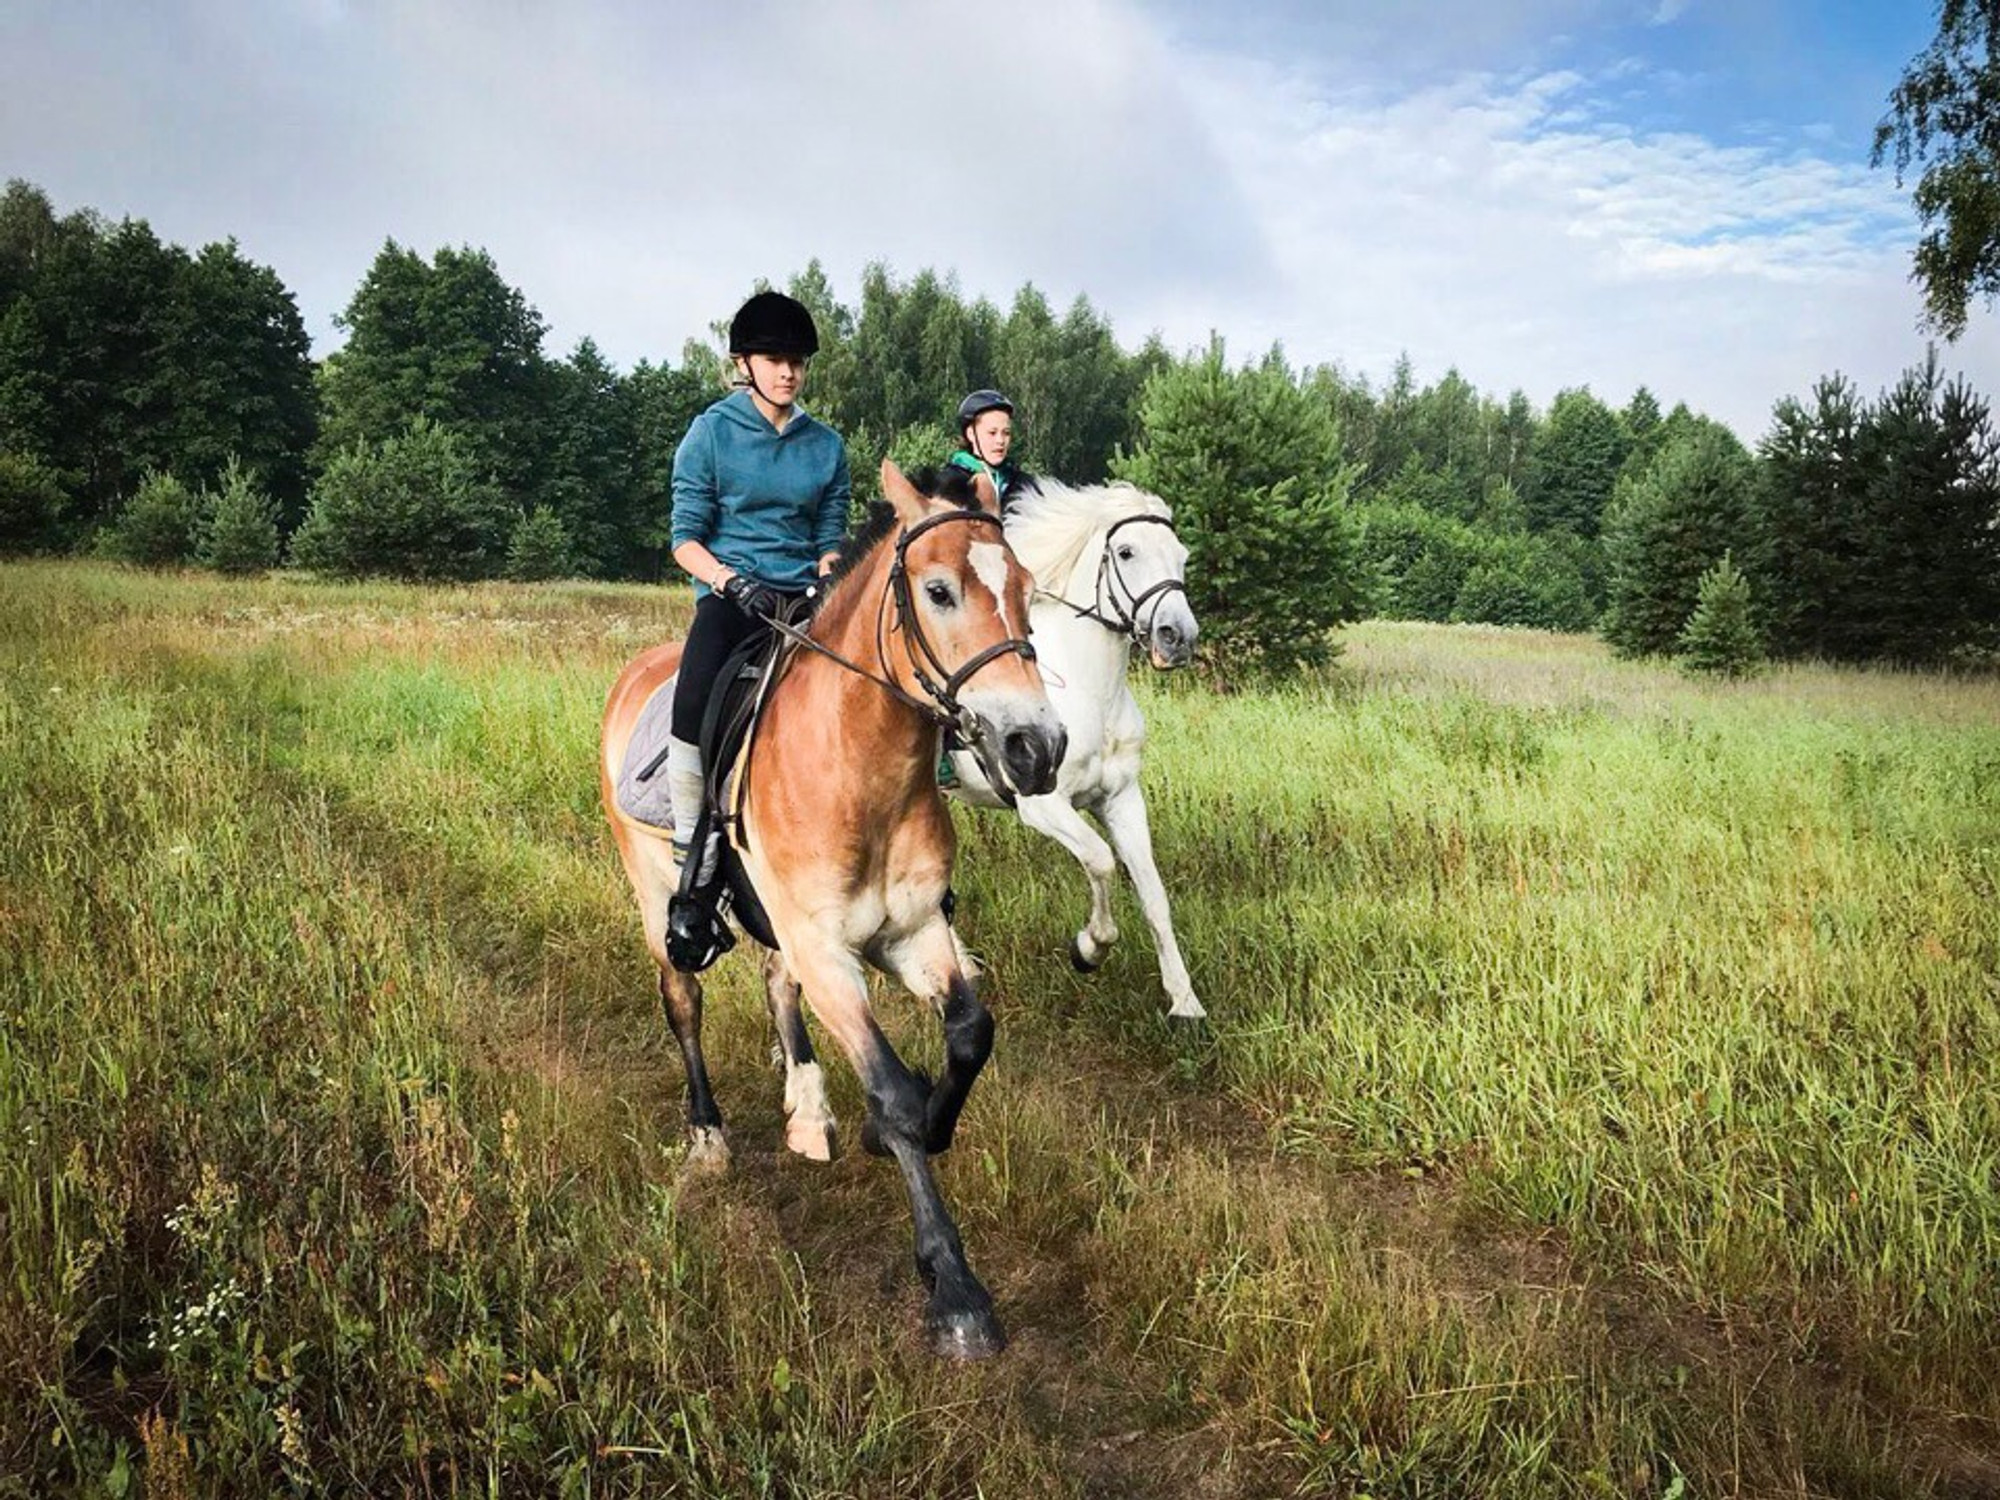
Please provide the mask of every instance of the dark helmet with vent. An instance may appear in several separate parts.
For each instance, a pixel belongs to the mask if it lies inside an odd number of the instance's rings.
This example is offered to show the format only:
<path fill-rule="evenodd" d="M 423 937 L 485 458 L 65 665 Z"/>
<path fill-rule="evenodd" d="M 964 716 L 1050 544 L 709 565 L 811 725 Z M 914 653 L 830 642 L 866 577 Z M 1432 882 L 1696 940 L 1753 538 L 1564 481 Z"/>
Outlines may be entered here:
<path fill-rule="evenodd" d="M 999 411 L 1012 415 L 1015 409 L 1012 403 L 997 390 L 981 389 L 971 393 L 964 398 L 958 409 L 958 424 L 961 432 L 987 412 Z"/>

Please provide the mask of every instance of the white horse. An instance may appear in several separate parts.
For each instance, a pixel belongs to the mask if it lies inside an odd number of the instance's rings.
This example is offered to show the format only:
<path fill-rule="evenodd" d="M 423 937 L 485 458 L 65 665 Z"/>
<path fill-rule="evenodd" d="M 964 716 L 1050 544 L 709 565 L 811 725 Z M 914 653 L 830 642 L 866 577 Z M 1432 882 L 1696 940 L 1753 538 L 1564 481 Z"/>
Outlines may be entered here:
<path fill-rule="evenodd" d="M 1031 636 L 1050 695 L 1069 737 L 1054 793 L 1018 798 L 1017 810 L 1024 823 L 1062 844 L 1083 866 L 1091 886 L 1090 918 L 1071 943 L 1072 963 L 1086 973 L 1099 967 L 1118 934 L 1110 906 L 1115 860 L 1124 864 L 1154 935 L 1171 1017 L 1193 1020 L 1207 1014 L 1194 992 L 1172 924 L 1168 898 L 1157 868 L 1139 774 L 1147 727 L 1126 681 L 1130 646 L 1142 645 L 1157 668 L 1181 666 L 1191 658 L 1198 629 L 1184 586 L 1187 550 L 1173 530 L 1167 505 L 1157 497 L 1126 484 L 1075 488 L 1039 480 L 1039 489 L 1016 501 L 1006 520 L 1007 541 L 1039 585 L 1031 611 Z M 959 798 L 980 806 L 1003 806 L 970 750 L 952 754 Z M 1084 818 L 1086 812 L 1103 825 L 1110 843 Z"/>

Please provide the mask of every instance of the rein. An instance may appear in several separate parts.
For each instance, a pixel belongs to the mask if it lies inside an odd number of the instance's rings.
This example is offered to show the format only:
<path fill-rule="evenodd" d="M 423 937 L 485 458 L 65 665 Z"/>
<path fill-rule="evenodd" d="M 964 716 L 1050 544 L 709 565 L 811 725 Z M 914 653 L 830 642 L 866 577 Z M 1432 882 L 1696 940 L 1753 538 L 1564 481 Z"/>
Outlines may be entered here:
<path fill-rule="evenodd" d="M 909 545 L 928 531 L 955 522 L 1001 524 L 999 518 L 983 511 L 958 509 L 931 515 L 901 532 L 889 584 L 878 607 L 876 633 L 879 658 L 886 664 L 888 635 L 903 634 L 910 666 L 925 696 L 913 695 L 890 677 L 871 671 L 812 638 L 803 627 L 775 620 L 768 623 L 784 637 L 873 682 L 940 728 L 954 728 L 970 742 L 978 732 L 956 695 L 977 671 L 1004 655 L 1017 654 L 1030 663 L 1037 658 L 1032 642 L 1025 638 L 1007 638 L 983 650 L 953 672 L 944 665 L 925 634 L 911 595 L 906 553 Z M 895 606 L 895 621 L 891 625 L 888 615 L 891 600 Z"/>
<path fill-rule="evenodd" d="M 1126 517 L 1107 528 L 1093 595 L 1092 607 L 1086 608 L 1074 604 L 1060 595 L 1037 588 L 1037 595 L 1061 605 L 1079 618 L 1090 619 L 1138 644 L 1144 644 L 1139 619 L 1143 607 L 1158 596 L 1177 591 L 1184 595 L 1187 591 L 1183 579 L 1165 579 L 1136 594 L 1125 582 L 1114 560 L 1113 536 L 1123 527 L 1136 524 L 1160 524 L 1172 528 L 1169 517 L 1147 514 Z M 1107 599 L 1115 617 L 1108 617 L 1098 609 Z M 1122 586 L 1127 602 L 1121 603 L 1118 596 Z"/>

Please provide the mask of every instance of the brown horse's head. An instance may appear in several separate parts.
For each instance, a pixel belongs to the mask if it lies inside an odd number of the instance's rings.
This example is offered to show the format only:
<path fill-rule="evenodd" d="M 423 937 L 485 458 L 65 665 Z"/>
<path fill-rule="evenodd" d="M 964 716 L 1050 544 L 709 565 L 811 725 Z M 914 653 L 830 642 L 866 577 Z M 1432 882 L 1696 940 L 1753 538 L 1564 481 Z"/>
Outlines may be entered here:
<path fill-rule="evenodd" d="M 1053 790 L 1067 735 L 1048 698 L 1027 642 L 1032 578 L 1015 558 L 997 521 L 999 508 L 993 487 L 983 474 L 977 481 L 980 512 L 926 498 L 886 459 L 881 472 L 883 492 L 902 527 L 900 550 L 906 586 L 902 594 L 901 649 L 892 648 L 886 664 L 906 691 L 935 698 L 938 685 L 961 711 L 960 729 L 996 786 L 1035 796 Z"/>

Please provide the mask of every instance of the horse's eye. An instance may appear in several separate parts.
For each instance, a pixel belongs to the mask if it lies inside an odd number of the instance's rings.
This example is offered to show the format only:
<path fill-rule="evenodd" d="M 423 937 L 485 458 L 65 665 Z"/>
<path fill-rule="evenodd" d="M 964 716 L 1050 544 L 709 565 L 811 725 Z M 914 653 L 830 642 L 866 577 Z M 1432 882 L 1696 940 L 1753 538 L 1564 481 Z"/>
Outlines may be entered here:
<path fill-rule="evenodd" d="M 941 608 L 950 608 L 954 601 L 950 590 L 943 582 L 933 580 L 926 585 L 926 594 L 932 604 Z"/>
<path fill-rule="evenodd" d="M 1128 561 L 1134 557 L 1134 549 L 1129 546 L 1123 546 L 1118 551 L 1119 560 Z"/>

